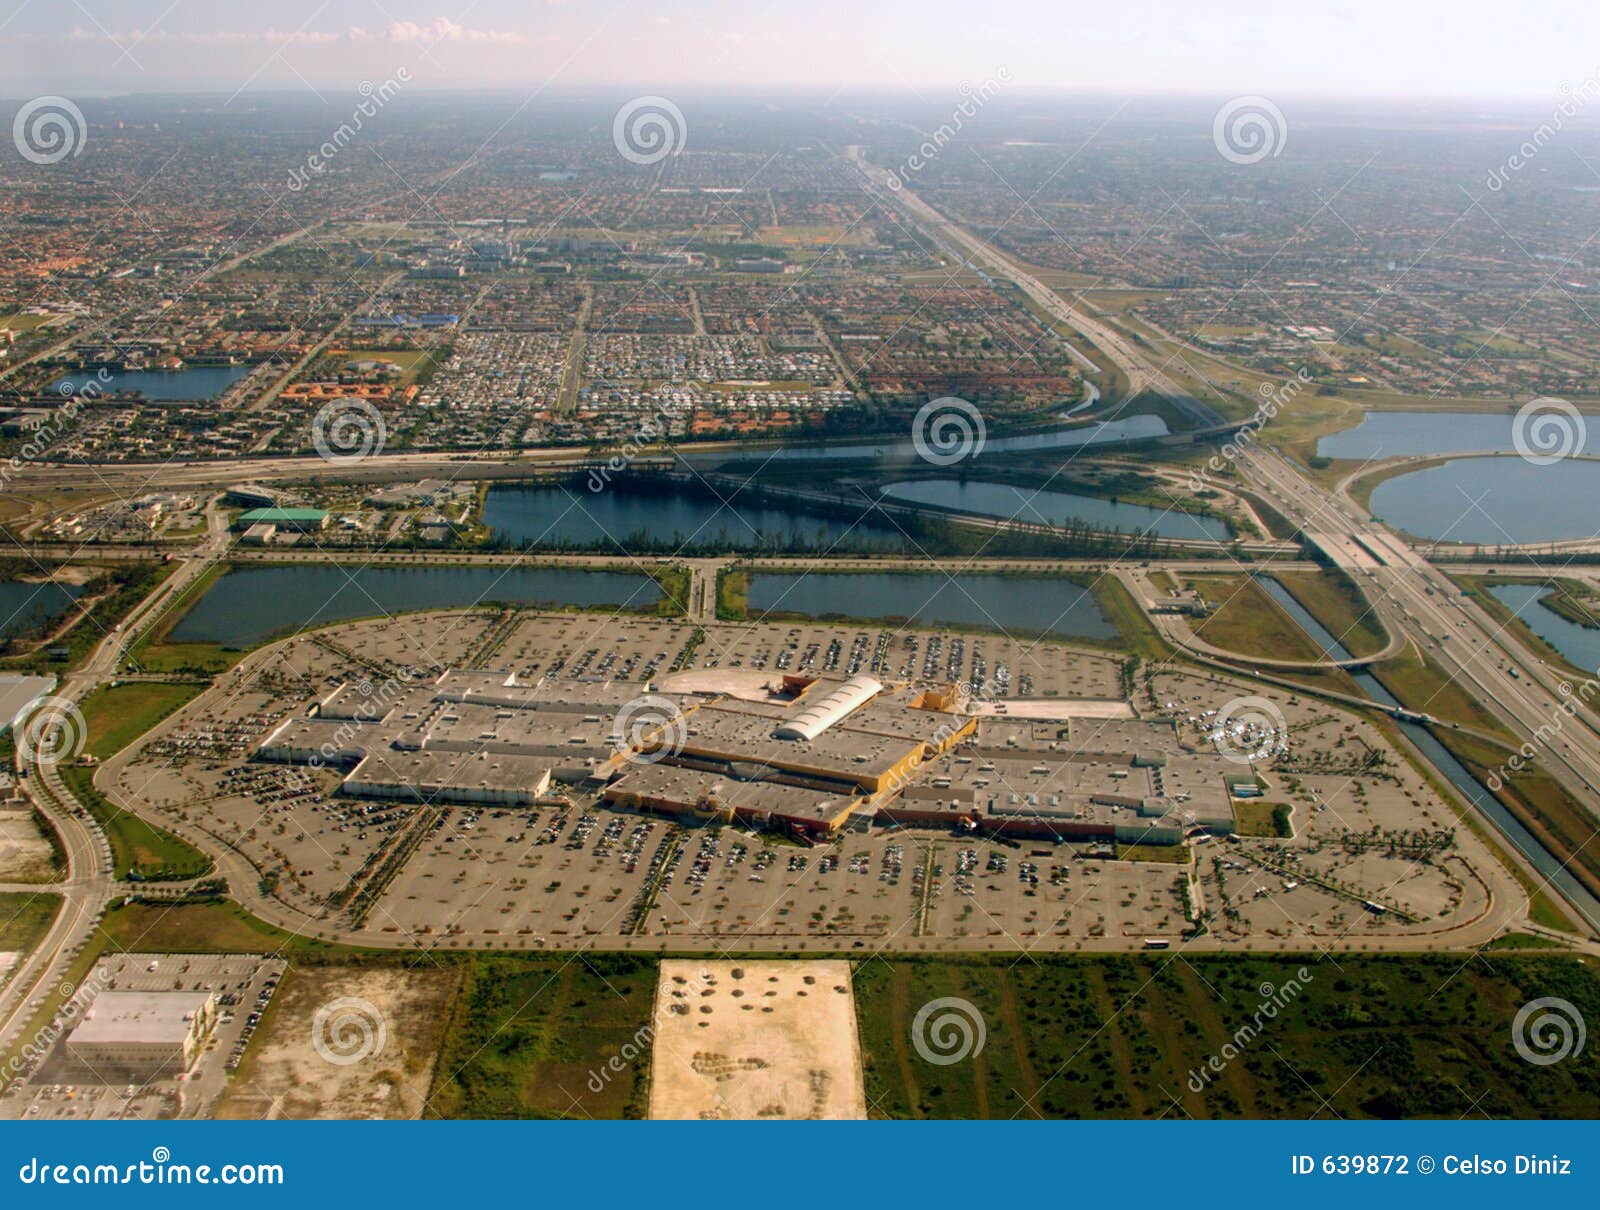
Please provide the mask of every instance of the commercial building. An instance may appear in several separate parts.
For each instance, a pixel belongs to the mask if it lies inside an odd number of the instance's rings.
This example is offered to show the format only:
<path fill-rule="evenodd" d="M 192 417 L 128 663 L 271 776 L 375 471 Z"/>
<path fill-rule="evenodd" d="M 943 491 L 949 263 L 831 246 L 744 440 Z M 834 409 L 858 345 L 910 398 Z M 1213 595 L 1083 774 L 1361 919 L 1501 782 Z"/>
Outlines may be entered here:
<path fill-rule="evenodd" d="M 228 487 L 223 494 L 223 501 L 225 505 L 247 508 L 269 508 L 283 506 L 289 497 L 280 490 L 257 484 L 238 484 Z"/>
<path fill-rule="evenodd" d="M 1173 845 L 1195 835 L 1232 833 L 1239 772 L 1216 753 L 1187 750 L 1171 722 L 1071 717 L 1048 720 L 968 715 L 954 686 L 887 685 L 869 676 L 780 676 L 760 695 L 654 693 L 644 686 L 551 680 L 524 683 L 502 671 L 448 671 L 433 681 L 410 686 L 339 685 L 303 714 L 284 721 L 258 749 L 258 758 L 345 770 L 344 794 L 404 801 L 520 806 L 548 800 L 560 785 L 585 787 L 620 808 L 818 836 L 870 822 L 948 827 L 1029 837 Z"/>
<path fill-rule="evenodd" d="M 976 731 L 976 720 L 953 712 L 954 691 L 886 687 L 871 678 L 786 677 L 761 701 L 718 695 L 640 693 L 642 686 L 545 680 L 526 685 L 505 672 L 449 671 L 430 683 L 382 689 L 342 684 L 272 731 L 256 752 L 258 759 L 344 770 L 342 792 L 356 796 L 415 801 L 527 805 L 547 797 L 554 783 L 585 783 L 618 805 L 701 818 L 719 817 L 814 832 L 835 831 L 855 812 L 908 782 L 919 765 Z"/>
<path fill-rule="evenodd" d="M 0 734 L 4 734 L 39 701 L 54 691 L 58 680 L 52 676 L 44 677 L 0 674 Z"/>
<path fill-rule="evenodd" d="M 1235 830 L 1232 796 L 1235 766 L 1215 754 L 1183 751 L 1171 723 L 1121 720 L 1069 720 L 1068 724 L 988 719 L 975 741 L 926 764 L 917 783 L 881 809 L 881 816 L 902 823 L 968 827 L 1018 837 L 1172 845 L 1198 833 L 1225 835 Z"/>
<path fill-rule="evenodd" d="M 762 828 L 832 833 L 844 825 L 852 813 L 867 803 L 867 798 L 842 786 L 831 792 L 800 783 L 759 776 L 746 780 L 730 774 L 723 775 L 695 766 L 658 763 L 640 766 L 605 789 L 606 800 L 619 807 Z"/>
<path fill-rule="evenodd" d="M 279 529 L 297 532 L 315 532 L 327 527 L 329 515 L 326 511 L 312 508 L 267 507 L 250 509 L 240 514 L 236 522 L 236 527 L 247 531 L 255 525 L 270 525 Z"/>
<path fill-rule="evenodd" d="M 612 734 L 618 711 L 639 694 L 637 686 L 601 686 L 550 681 L 524 684 L 504 672 L 448 672 L 434 680 L 410 686 L 347 683 L 336 687 L 304 714 L 285 719 L 257 749 L 257 759 L 346 770 L 342 791 L 355 796 L 413 801 L 527 805 L 545 798 L 553 781 L 587 781 L 618 755 Z"/>
<path fill-rule="evenodd" d="M 73 1065 L 97 1075 L 147 1079 L 171 1076 L 188 1071 L 216 1020 L 216 999 L 212 993 L 191 991 L 107 991 L 100 992 L 66 1040 L 67 1057 Z"/>
<path fill-rule="evenodd" d="M 619 775 L 605 787 L 605 797 L 613 804 L 699 818 L 712 818 L 816 835 L 836 832 L 854 817 L 866 819 L 916 777 L 921 766 L 976 732 L 977 720 L 954 710 L 958 698 L 953 689 L 889 688 L 869 676 L 847 678 L 784 676 L 773 697 L 762 701 L 725 697 L 687 712 L 665 747 L 655 740 L 617 758 L 607 772 Z"/>

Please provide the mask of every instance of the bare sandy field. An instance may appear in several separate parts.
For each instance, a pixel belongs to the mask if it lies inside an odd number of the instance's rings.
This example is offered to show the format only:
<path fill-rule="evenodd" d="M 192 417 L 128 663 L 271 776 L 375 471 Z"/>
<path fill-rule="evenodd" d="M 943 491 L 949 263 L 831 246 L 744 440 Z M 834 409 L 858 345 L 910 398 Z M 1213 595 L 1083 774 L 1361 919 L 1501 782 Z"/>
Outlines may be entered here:
<path fill-rule="evenodd" d="M 52 848 L 29 810 L 0 810 L 0 882 L 49 882 L 57 875 Z"/>
<path fill-rule="evenodd" d="M 849 964 L 844 961 L 721 961 L 669 960 L 662 963 L 653 1022 L 654 1035 L 650 1116 L 657 1119 L 863 1119 L 867 1115 Z"/>
<path fill-rule="evenodd" d="M 291 967 L 243 1066 L 213 1116 L 228 1119 L 411 1119 L 421 1115 L 449 1008 L 459 980 L 458 972 L 433 968 L 416 970 Z"/>

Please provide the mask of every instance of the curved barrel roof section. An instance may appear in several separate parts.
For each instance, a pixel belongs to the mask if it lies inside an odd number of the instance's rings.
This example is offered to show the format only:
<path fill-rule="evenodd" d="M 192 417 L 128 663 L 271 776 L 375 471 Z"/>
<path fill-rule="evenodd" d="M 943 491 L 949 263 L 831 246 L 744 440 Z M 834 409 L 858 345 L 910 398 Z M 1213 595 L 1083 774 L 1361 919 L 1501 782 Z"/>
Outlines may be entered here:
<path fill-rule="evenodd" d="M 830 691 L 813 704 L 807 705 L 792 718 L 779 726 L 774 733 L 780 739 L 811 741 L 883 691 L 883 684 L 871 676 L 857 675 Z"/>

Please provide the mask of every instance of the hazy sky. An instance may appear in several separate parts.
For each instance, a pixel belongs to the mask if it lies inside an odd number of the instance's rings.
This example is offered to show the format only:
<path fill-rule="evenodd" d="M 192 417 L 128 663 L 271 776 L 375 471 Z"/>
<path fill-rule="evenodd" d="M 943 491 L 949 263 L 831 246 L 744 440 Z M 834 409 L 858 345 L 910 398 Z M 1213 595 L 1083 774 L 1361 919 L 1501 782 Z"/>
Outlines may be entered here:
<path fill-rule="evenodd" d="M 1016 87 L 1089 89 L 1127 94 L 1154 92 L 1462 96 L 1552 99 L 1600 73 L 1600 1 L 1362 0 L 1256 3 L 1195 0 L 785 0 L 619 0 L 0 0 L 0 93 L 15 99 L 50 92 L 84 96 L 143 91 L 271 89 L 341 90 L 390 77 L 403 65 L 421 88 L 505 87 L 526 91 L 584 84 L 774 84 L 923 86 L 982 81 L 1004 66 Z"/>

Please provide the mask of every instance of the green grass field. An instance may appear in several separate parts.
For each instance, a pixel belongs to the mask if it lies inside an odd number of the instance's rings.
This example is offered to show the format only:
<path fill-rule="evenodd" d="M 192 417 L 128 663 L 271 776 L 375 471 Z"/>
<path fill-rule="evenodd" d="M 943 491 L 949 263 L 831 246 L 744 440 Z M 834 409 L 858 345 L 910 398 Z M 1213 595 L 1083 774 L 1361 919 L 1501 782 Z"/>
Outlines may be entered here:
<path fill-rule="evenodd" d="M 653 959 L 623 955 L 535 958 L 483 955 L 472 958 L 446 1034 L 429 1098 L 430 1116 L 472 1118 L 643 1117 L 647 1107 L 648 1050 L 593 1086 L 591 1079 L 625 1046 L 647 1036 L 658 970 Z"/>
<path fill-rule="evenodd" d="M 745 620 L 748 616 L 748 573 L 744 570 L 729 566 L 719 571 L 716 583 L 716 617 L 720 620 Z"/>
<path fill-rule="evenodd" d="M 242 650 L 226 648 L 216 643 L 172 642 L 169 635 L 182 618 L 227 571 L 227 564 L 218 564 L 210 569 L 186 589 L 178 600 L 165 604 L 163 614 L 137 641 L 129 654 L 128 664 L 142 671 L 156 673 L 189 673 L 207 675 L 225 671 L 244 656 Z"/>
<path fill-rule="evenodd" d="M 1354 582 L 1343 572 L 1331 569 L 1318 572 L 1278 572 L 1273 576 L 1296 601 L 1355 656 L 1372 655 L 1382 650 L 1387 640 L 1382 624 L 1373 613 Z"/>
<path fill-rule="evenodd" d="M 330 351 L 329 357 L 345 362 L 372 360 L 392 362 L 404 372 L 410 372 L 427 359 L 430 355 L 428 350 L 343 348 Z"/>
<path fill-rule="evenodd" d="M 1204 620 L 1195 624 L 1195 633 L 1221 649 L 1246 656 L 1313 661 L 1325 658 L 1319 646 L 1251 575 L 1186 575 L 1186 584 L 1199 589 L 1213 609 Z M 1282 672 L 1282 678 L 1311 688 L 1347 693 L 1357 692 L 1354 683 L 1343 669 L 1328 668 Z"/>
<path fill-rule="evenodd" d="M 1321 652 L 1299 626 L 1279 607 L 1252 577 L 1241 575 L 1191 575 L 1186 578 L 1188 585 L 1200 591 L 1212 608 L 1212 612 L 1194 627 L 1197 635 L 1218 647 L 1244 655 L 1269 656 L 1273 658 L 1311 660 L 1321 658 Z"/>
<path fill-rule="evenodd" d="M 373 952 L 335 945 L 283 931 L 255 917 L 233 902 L 191 904 L 131 903 L 113 908 L 107 915 L 98 933 L 111 950 L 187 953 L 272 952 L 303 961 L 330 958 L 348 964 Z M 383 961 L 399 960 L 399 956 L 384 952 Z"/>
<path fill-rule="evenodd" d="M 1154 660 L 1167 659 L 1172 653 L 1171 648 L 1155 629 L 1139 605 L 1115 576 L 1107 574 L 1098 577 L 1093 581 L 1092 590 L 1098 603 L 1119 631 L 1120 641 L 1115 644 L 1145 659 Z"/>
<path fill-rule="evenodd" d="M 132 876 L 154 880 L 196 877 L 209 871 L 213 865 L 210 860 L 182 840 L 130 813 L 119 809 L 102 796 L 92 783 L 93 767 L 63 764 L 60 769 L 62 780 L 106 833 L 111 848 L 115 875 L 118 879 Z"/>
<path fill-rule="evenodd" d="M 1433 661 L 1421 655 L 1413 648 L 1407 648 L 1393 659 L 1371 665 L 1371 671 L 1387 690 L 1408 707 L 1426 712 L 1447 723 L 1454 722 L 1491 735 L 1503 736 L 1509 748 L 1516 740 L 1501 722 L 1471 693 L 1448 675 Z"/>
<path fill-rule="evenodd" d="M 100 687 L 83 701 L 82 707 L 87 727 L 86 753 L 103 760 L 121 750 L 199 694 L 207 686 L 197 683 L 130 682 Z"/>
<path fill-rule="evenodd" d="M 1286 804 L 1247 800 L 1241 800 L 1233 804 L 1238 833 L 1243 836 L 1270 837 L 1286 837 L 1291 834 L 1292 824 L 1290 809 Z"/>
<path fill-rule="evenodd" d="M 0 951 L 28 953 L 47 931 L 61 905 L 61 898 L 53 893 L 0 893 Z"/>
<path fill-rule="evenodd" d="M 862 964 L 855 981 L 870 1110 L 876 1117 L 1244 1117 L 1257 1118 L 1450 1116 L 1481 1112 L 1493 1117 L 1588 1116 L 1600 1094 L 1600 1059 L 1592 1048 L 1560 1064 L 1539 1068 L 1522 1060 L 1513 1048 L 1511 1025 L 1519 1006 L 1542 995 L 1566 997 L 1591 1021 L 1600 1009 L 1600 982 L 1591 966 L 1567 957 L 1485 957 L 1465 965 L 1458 956 L 1378 958 L 1340 955 L 1338 963 L 1299 958 L 1197 957 L 979 959 L 879 959 Z M 944 1067 L 924 1060 L 911 1042 L 912 1021 L 921 1005 L 942 996 L 959 996 L 979 1009 L 988 1033 L 981 1054 Z M 1267 1001 L 1283 1001 L 1219 1074 L 1206 1066 Z M 1303 964 L 1310 977 L 1296 994 L 1287 993 Z"/>

